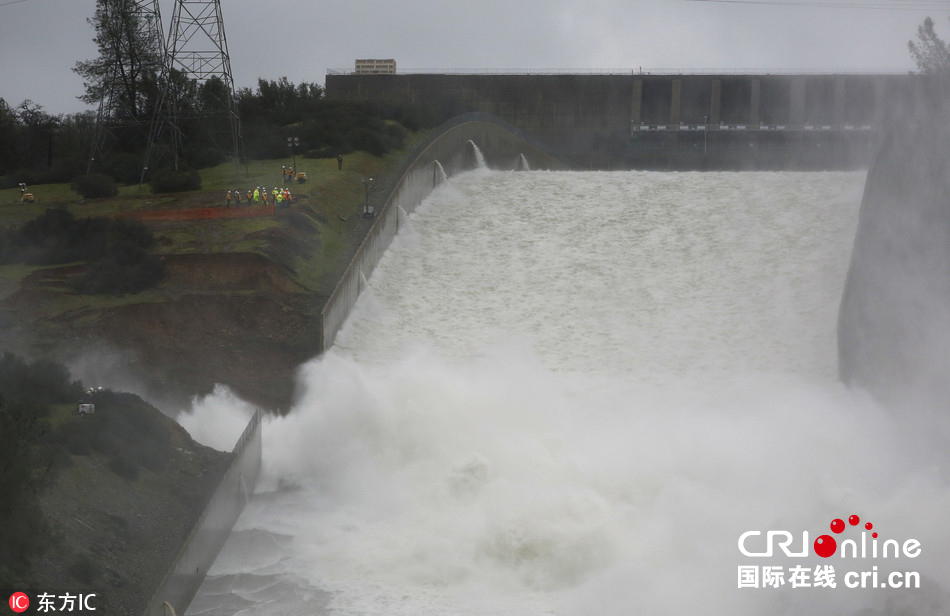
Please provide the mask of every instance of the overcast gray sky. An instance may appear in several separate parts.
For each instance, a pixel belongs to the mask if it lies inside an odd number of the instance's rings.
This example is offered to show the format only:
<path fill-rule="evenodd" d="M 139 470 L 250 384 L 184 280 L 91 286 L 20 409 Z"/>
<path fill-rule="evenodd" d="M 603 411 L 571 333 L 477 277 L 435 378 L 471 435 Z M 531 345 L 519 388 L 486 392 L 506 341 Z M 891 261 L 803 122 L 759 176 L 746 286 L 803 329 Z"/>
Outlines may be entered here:
<path fill-rule="evenodd" d="M 236 86 L 255 86 L 258 77 L 324 83 L 327 69 L 352 69 L 356 57 L 395 58 L 399 69 L 598 70 L 722 69 L 774 71 L 815 70 L 831 72 L 871 71 L 904 72 L 915 69 L 906 47 L 927 15 L 933 16 L 942 39 L 950 39 L 950 0 L 794 0 L 774 1 L 604 0 L 385 0 L 339 0 L 335 2 L 308 0 L 221 0 Z M 82 93 L 82 81 L 70 70 L 77 60 L 96 57 L 93 31 L 85 20 L 94 13 L 95 0 L 0 0 L 0 96 L 13 106 L 29 98 L 53 114 L 75 112 L 86 108 L 75 98 Z M 167 31 L 175 0 L 159 0 Z"/>

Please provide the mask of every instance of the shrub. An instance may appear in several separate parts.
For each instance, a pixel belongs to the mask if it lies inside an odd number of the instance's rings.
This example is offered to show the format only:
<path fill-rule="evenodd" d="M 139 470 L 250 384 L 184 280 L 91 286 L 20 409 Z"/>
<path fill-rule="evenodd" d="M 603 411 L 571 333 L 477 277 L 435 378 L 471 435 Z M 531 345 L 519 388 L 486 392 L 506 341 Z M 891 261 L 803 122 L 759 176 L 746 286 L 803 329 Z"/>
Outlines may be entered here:
<path fill-rule="evenodd" d="M 286 143 L 286 139 L 280 131 L 279 127 L 271 125 L 249 126 L 245 138 L 245 146 L 249 157 L 256 159 L 277 159 L 288 156 L 290 152 Z"/>
<path fill-rule="evenodd" d="M 100 169 L 104 173 L 113 178 L 118 182 L 124 184 L 137 184 L 140 180 L 142 169 L 143 160 L 141 154 L 136 154 L 125 152 L 114 152 L 102 161 Z"/>
<path fill-rule="evenodd" d="M 78 193 L 84 198 L 97 198 L 112 197 L 118 194 L 116 183 L 111 177 L 101 174 L 89 174 L 75 177 L 70 185 L 72 189 Z"/>
<path fill-rule="evenodd" d="M 148 251 L 156 244 L 150 229 L 138 221 L 100 217 L 77 219 L 67 210 L 50 208 L 42 215 L 26 223 L 17 231 L 0 234 L 0 263 L 22 262 L 43 264 L 64 263 L 72 261 L 89 261 L 85 272 L 70 279 L 70 284 L 75 291 L 88 294 L 119 294 L 139 292 L 159 282 L 163 273 L 163 264 L 160 257 Z"/>
<path fill-rule="evenodd" d="M 202 169 L 216 166 L 224 162 L 227 158 L 222 151 L 216 148 L 202 147 L 186 153 L 186 157 L 190 166 L 198 169 Z"/>
<path fill-rule="evenodd" d="M 72 231 L 75 225 L 75 218 L 68 210 L 60 208 L 48 208 L 42 215 L 25 223 L 12 239 L 9 251 L 5 256 L 8 262 L 23 262 L 33 264 L 45 264 L 62 263 L 78 259 L 74 255 L 73 245 L 77 235 Z"/>
<path fill-rule="evenodd" d="M 376 156 L 382 156 L 388 151 L 383 136 L 379 133 L 371 129 L 363 127 L 359 127 L 351 131 L 347 136 L 347 141 L 350 147 L 355 150 L 362 150 Z"/>
<path fill-rule="evenodd" d="M 121 295 L 127 293 L 137 293 L 152 286 L 161 280 L 163 273 L 163 263 L 158 256 L 147 252 L 134 245 L 124 245 L 121 251 L 122 256 L 113 256 L 96 261 L 90 264 L 84 273 L 70 278 L 70 286 L 79 293 L 93 294 Z"/>
<path fill-rule="evenodd" d="M 199 173 L 192 171 L 168 170 L 157 171 L 149 182 L 149 184 L 153 193 L 159 193 L 180 192 L 193 190 L 197 190 L 201 188 L 201 179 Z"/>
<path fill-rule="evenodd" d="M 45 172 L 42 177 L 42 183 L 68 183 L 73 178 L 84 173 L 86 167 L 84 158 L 77 156 L 56 159 L 52 167 Z"/>
<path fill-rule="evenodd" d="M 335 159 L 338 154 L 342 154 L 338 150 L 331 147 L 322 147 L 324 148 L 313 149 L 309 150 L 303 154 L 303 158 L 308 159 Z"/>
<path fill-rule="evenodd" d="M 68 370 L 62 364 L 46 359 L 39 359 L 28 362 L 19 356 L 5 351 L 0 358 L 0 396 L 11 402 L 28 403 L 42 408 L 44 417 L 46 411 L 45 407 L 51 404 L 75 401 L 81 394 L 83 385 L 78 381 L 72 381 Z"/>

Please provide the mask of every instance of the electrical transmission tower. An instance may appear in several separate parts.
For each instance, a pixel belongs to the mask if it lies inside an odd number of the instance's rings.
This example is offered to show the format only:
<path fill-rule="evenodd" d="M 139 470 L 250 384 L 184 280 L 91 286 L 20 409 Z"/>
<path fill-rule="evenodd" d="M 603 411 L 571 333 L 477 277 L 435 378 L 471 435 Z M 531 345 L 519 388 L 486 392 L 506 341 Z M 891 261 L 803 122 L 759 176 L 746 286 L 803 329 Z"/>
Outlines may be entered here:
<path fill-rule="evenodd" d="M 172 157 L 172 164 L 177 169 L 185 132 L 190 131 L 189 137 L 195 137 L 198 131 L 219 151 L 230 151 L 235 163 L 239 168 L 243 145 L 240 123 L 236 110 L 234 86 L 220 0 L 176 0 L 165 50 L 165 60 L 160 83 L 161 91 L 152 124 L 142 172 L 142 182 L 147 174 L 149 162 L 161 145 L 168 146 L 164 151 Z M 192 84 L 197 84 L 197 90 L 192 89 Z"/>
<path fill-rule="evenodd" d="M 126 66 L 117 61 L 112 64 L 108 77 L 104 81 L 96 117 L 94 132 L 87 165 L 87 174 L 92 172 L 97 158 L 101 161 L 109 150 L 123 142 L 142 140 L 149 134 L 149 117 L 142 117 L 137 108 L 140 101 L 129 94 L 125 87 L 128 78 Z M 128 0 L 123 3 L 106 4 L 103 10 L 108 11 L 105 20 L 116 31 L 133 32 L 135 38 L 143 43 L 145 52 L 140 60 L 142 64 L 139 69 L 159 72 L 165 53 L 165 40 L 158 0 Z M 139 91 L 138 96 L 146 94 Z"/>

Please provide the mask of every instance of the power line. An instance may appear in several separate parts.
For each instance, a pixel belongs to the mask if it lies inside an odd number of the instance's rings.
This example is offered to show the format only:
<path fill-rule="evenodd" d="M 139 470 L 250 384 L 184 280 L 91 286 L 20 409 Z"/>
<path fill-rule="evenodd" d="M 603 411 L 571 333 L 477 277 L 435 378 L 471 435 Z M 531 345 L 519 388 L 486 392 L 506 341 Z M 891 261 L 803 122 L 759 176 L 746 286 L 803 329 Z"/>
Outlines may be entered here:
<path fill-rule="evenodd" d="M 0 3 L 0 7 L 6 6 L 19 3 L 25 2 L 28 0 L 11 0 L 11 1 Z"/>
<path fill-rule="evenodd" d="M 696 2 L 728 4 L 776 6 L 819 8 L 831 8 L 871 10 L 906 11 L 917 11 L 924 12 L 938 10 L 950 10 L 950 0 L 936 0 L 917 2 L 902 2 L 894 0 L 876 3 L 865 1 L 849 1 L 845 2 L 817 1 L 796 2 L 789 0 L 684 0 L 688 2 Z"/>

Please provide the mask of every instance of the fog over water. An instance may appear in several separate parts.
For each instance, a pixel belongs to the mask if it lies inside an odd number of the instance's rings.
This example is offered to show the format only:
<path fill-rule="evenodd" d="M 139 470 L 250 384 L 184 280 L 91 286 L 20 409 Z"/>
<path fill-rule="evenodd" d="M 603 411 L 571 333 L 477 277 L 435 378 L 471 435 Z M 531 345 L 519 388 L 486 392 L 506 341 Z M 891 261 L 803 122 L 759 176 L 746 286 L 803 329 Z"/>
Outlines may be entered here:
<path fill-rule="evenodd" d="M 386 615 L 873 614 L 946 614 L 950 573 L 950 480 L 940 427 L 885 410 L 837 382 L 835 326 L 866 173 L 784 173 L 506 172 L 479 170 L 452 178 L 410 215 L 330 352 L 300 368 L 301 398 L 289 415 L 265 422 L 263 480 L 188 614 Z M 920 556 L 883 559 L 745 558 L 736 543 L 744 531 L 789 530 L 801 551 L 801 533 L 826 534 L 831 520 L 856 514 L 873 523 L 881 539 L 920 540 Z M 250 409 L 222 389 L 179 418 L 197 439 L 230 449 Z M 837 569 L 837 588 L 737 588 L 737 566 L 826 566 Z M 872 569 L 920 572 L 920 590 L 845 588 L 844 574 Z M 855 528 L 838 537 L 861 540 Z"/>

